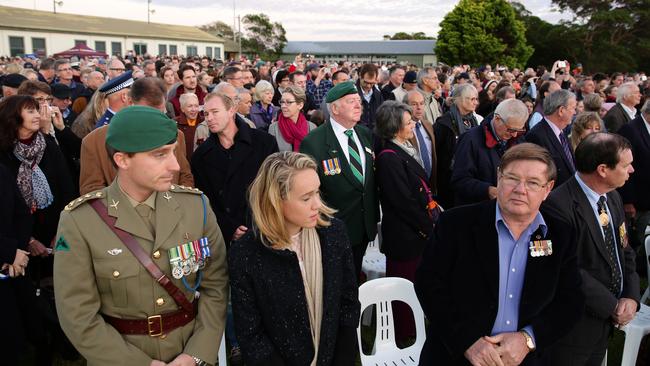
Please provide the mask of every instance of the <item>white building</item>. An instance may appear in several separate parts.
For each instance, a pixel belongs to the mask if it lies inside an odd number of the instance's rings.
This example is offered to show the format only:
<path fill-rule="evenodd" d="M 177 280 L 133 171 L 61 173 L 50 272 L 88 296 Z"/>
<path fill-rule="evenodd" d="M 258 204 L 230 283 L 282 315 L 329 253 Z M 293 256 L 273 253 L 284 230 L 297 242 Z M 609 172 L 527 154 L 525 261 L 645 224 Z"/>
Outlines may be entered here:
<path fill-rule="evenodd" d="M 93 49 L 112 55 L 125 55 L 127 51 L 132 50 L 137 54 L 159 54 L 192 56 L 197 55 L 220 59 L 224 59 L 224 41 L 195 27 L 144 22 L 120 19 L 59 13 L 0 6 L 0 55 L 13 56 L 33 53 L 42 56 L 64 51 L 82 43 Z"/>

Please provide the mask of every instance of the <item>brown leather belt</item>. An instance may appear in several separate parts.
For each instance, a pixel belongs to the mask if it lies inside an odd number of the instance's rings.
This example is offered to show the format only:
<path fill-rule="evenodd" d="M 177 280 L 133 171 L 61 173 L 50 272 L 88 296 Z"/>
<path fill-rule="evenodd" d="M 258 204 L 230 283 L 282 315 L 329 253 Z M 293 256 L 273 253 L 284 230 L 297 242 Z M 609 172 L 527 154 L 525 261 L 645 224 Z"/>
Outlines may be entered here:
<path fill-rule="evenodd" d="M 158 315 L 152 315 L 145 319 L 126 319 L 113 317 L 106 315 L 102 315 L 106 322 L 115 328 L 119 333 L 129 335 L 148 335 L 152 337 L 157 337 L 183 326 L 187 324 L 196 317 L 197 304 L 195 300 L 193 310 L 189 312 L 182 308 L 174 312 Z"/>

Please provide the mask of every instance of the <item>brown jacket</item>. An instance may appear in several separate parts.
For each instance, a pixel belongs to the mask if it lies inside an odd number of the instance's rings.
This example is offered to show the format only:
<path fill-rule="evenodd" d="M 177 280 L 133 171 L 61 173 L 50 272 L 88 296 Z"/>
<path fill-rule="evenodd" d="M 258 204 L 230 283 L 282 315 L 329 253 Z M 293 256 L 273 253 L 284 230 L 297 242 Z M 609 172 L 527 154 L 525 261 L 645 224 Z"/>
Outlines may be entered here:
<path fill-rule="evenodd" d="M 116 176 L 116 169 L 109 159 L 105 144 L 107 130 L 108 126 L 102 126 L 88 134 L 82 141 L 80 160 L 80 179 L 79 186 L 80 194 L 83 195 L 110 185 Z M 189 163 L 186 156 L 186 151 L 185 138 L 182 131 L 178 131 L 177 141 L 178 145 L 175 151 L 175 154 L 180 166 L 180 172 L 175 174 L 173 184 L 191 187 L 195 186 Z"/>

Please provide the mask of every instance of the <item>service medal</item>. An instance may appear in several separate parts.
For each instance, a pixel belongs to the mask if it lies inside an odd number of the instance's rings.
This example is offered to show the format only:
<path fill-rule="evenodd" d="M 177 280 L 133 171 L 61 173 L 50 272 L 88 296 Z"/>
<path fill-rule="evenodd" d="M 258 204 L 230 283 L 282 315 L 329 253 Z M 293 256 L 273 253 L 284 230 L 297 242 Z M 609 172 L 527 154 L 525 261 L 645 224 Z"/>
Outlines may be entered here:
<path fill-rule="evenodd" d="M 180 266 L 174 266 L 172 270 L 172 276 L 176 279 L 181 279 L 183 276 L 183 271 Z"/>
<path fill-rule="evenodd" d="M 605 226 L 609 225 L 609 217 L 607 213 L 604 210 L 600 212 L 599 217 L 599 221 L 601 226 Z"/>

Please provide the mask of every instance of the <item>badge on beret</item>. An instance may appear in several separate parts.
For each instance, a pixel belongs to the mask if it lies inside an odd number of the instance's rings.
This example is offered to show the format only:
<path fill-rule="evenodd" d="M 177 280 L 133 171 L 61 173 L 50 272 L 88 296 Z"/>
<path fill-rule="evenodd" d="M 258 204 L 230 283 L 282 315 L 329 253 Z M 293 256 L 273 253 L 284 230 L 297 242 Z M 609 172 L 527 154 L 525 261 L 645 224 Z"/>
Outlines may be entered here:
<path fill-rule="evenodd" d="M 531 257 L 539 257 L 548 256 L 552 255 L 553 251 L 552 246 L 552 240 L 534 240 L 529 242 L 529 248 Z"/>
<path fill-rule="evenodd" d="M 619 227 L 619 235 L 622 247 L 625 248 L 628 246 L 628 237 L 627 235 L 625 223 L 622 223 Z"/>
<path fill-rule="evenodd" d="M 340 163 L 338 158 L 332 158 L 334 159 L 330 159 L 324 160 L 322 161 L 323 169 L 325 175 L 333 175 L 340 174 L 341 170 Z"/>

